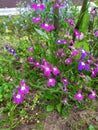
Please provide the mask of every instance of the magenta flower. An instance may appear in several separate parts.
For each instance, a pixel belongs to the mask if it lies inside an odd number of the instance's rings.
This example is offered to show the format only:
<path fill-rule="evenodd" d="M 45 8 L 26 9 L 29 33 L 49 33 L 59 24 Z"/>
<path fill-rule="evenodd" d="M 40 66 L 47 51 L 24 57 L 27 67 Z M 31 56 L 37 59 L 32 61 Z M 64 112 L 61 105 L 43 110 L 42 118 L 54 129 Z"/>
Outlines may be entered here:
<path fill-rule="evenodd" d="M 40 67 L 40 63 L 38 62 L 34 62 L 34 66 L 38 68 Z"/>
<path fill-rule="evenodd" d="M 28 50 L 28 52 L 33 52 L 34 50 L 34 48 L 33 47 L 29 47 Z"/>
<path fill-rule="evenodd" d="M 34 57 L 28 57 L 28 61 L 30 62 L 34 61 Z"/>
<path fill-rule="evenodd" d="M 62 82 L 67 86 L 69 83 L 67 79 L 62 78 Z"/>
<path fill-rule="evenodd" d="M 91 76 L 92 78 L 96 77 L 97 74 L 96 69 L 92 68 L 91 69 L 91 74 L 92 72 Z"/>
<path fill-rule="evenodd" d="M 32 8 L 36 10 L 45 10 L 45 8 L 43 4 L 39 3 L 37 4 L 35 3 L 31 5 L 31 9 Z"/>
<path fill-rule="evenodd" d="M 70 44 L 73 45 L 76 43 L 72 40 L 70 40 Z"/>
<path fill-rule="evenodd" d="M 41 21 L 40 17 L 38 17 L 34 18 L 36 17 L 32 18 L 32 22 L 36 23 L 40 23 Z"/>
<path fill-rule="evenodd" d="M 91 94 L 89 94 L 88 98 L 92 100 L 96 98 L 96 91 L 92 91 Z"/>
<path fill-rule="evenodd" d="M 58 40 L 54 43 L 59 44 L 66 44 L 68 42 L 65 40 Z"/>
<path fill-rule="evenodd" d="M 55 86 L 56 82 L 57 81 L 53 78 L 49 78 L 47 84 L 48 87 L 53 86 Z"/>
<path fill-rule="evenodd" d="M 71 56 L 72 58 L 76 56 L 77 54 L 78 56 L 78 50 L 74 49 L 71 54 Z"/>
<path fill-rule="evenodd" d="M 15 102 L 18 106 L 24 99 L 24 95 L 17 93 L 19 94 L 14 94 L 13 96 L 14 104 Z"/>
<path fill-rule="evenodd" d="M 28 62 L 38 68 L 40 68 L 40 66 L 41 66 L 39 62 Z"/>
<path fill-rule="evenodd" d="M 78 40 L 82 40 L 84 38 L 84 34 L 83 33 L 78 31 L 77 29 L 74 29 L 74 33 L 76 36 L 77 41 Z"/>
<path fill-rule="evenodd" d="M 49 32 L 54 29 L 54 25 L 49 24 L 45 22 L 45 23 L 40 26 L 40 28 L 44 29 L 48 32 Z"/>
<path fill-rule="evenodd" d="M 82 61 L 80 61 L 78 65 L 78 70 L 80 70 L 80 71 L 85 69 L 86 70 L 90 69 L 89 68 L 88 64 Z"/>
<path fill-rule="evenodd" d="M 22 95 L 22 94 L 26 94 L 29 93 L 29 86 L 24 85 L 19 88 L 18 89 L 18 93 Z"/>
<path fill-rule="evenodd" d="M 90 13 L 92 16 L 93 18 L 94 16 L 96 12 L 97 11 L 93 9 L 93 10 L 90 11 Z"/>
<path fill-rule="evenodd" d="M 87 62 L 88 64 L 92 64 L 93 62 L 93 60 L 92 59 L 88 59 Z"/>
<path fill-rule="evenodd" d="M 68 100 L 69 99 L 65 98 L 61 101 L 64 105 L 68 104 Z"/>
<path fill-rule="evenodd" d="M 71 19 L 66 19 L 65 22 L 69 23 L 70 26 L 74 26 L 74 21 Z"/>
<path fill-rule="evenodd" d="M 79 101 L 78 102 L 82 101 L 84 98 L 85 97 L 81 94 L 81 90 L 79 90 L 78 93 L 75 94 L 74 97 L 75 98 Z"/>
<path fill-rule="evenodd" d="M 25 80 L 24 79 L 20 81 L 20 86 L 24 86 L 25 84 Z"/>
<path fill-rule="evenodd" d="M 60 72 L 60 71 L 57 67 L 53 66 L 55 67 L 52 67 L 52 72 L 56 77 Z"/>
<path fill-rule="evenodd" d="M 65 64 L 69 65 L 72 64 L 72 59 L 70 57 L 65 60 Z"/>
<path fill-rule="evenodd" d="M 49 77 L 50 77 L 51 73 L 51 68 L 49 66 L 45 66 L 44 69 L 44 76 Z"/>
<path fill-rule="evenodd" d="M 66 56 L 67 55 L 63 52 L 59 55 L 62 57 Z"/>
<path fill-rule="evenodd" d="M 98 32 L 97 30 L 94 34 L 95 37 L 98 37 Z"/>
<path fill-rule="evenodd" d="M 64 6 L 64 5 L 60 3 L 55 3 L 57 4 L 53 4 L 53 8 L 59 8 Z"/>

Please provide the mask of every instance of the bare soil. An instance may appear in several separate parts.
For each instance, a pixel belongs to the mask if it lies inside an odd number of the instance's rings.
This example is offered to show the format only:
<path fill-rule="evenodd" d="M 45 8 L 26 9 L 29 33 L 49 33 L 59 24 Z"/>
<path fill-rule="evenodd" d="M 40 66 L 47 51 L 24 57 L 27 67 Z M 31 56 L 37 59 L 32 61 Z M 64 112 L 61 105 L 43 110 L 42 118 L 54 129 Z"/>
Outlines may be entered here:
<path fill-rule="evenodd" d="M 91 125 L 93 125 L 95 129 L 96 130 L 98 130 L 98 101 L 94 101 L 91 107 L 90 105 L 90 108 L 86 108 L 83 110 L 79 110 L 77 106 L 73 107 L 68 113 L 68 116 L 65 120 L 59 113 L 55 112 L 52 112 L 47 115 L 45 119 L 41 120 L 40 119 L 39 122 L 33 122 L 31 124 L 30 122 L 23 124 L 21 124 L 17 127 L 12 130 L 87 130 L 87 128 Z M 41 128 L 40 129 L 38 125 L 39 123 L 40 122 L 42 125 L 43 123 L 43 127 Z"/>

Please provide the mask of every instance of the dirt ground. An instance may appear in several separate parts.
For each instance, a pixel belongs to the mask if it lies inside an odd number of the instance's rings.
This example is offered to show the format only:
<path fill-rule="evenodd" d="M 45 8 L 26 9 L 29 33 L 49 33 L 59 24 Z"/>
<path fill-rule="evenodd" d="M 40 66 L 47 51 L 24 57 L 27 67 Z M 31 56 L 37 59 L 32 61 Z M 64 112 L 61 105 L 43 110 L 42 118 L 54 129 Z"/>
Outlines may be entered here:
<path fill-rule="evenodd" d="M 90 105 L 90 108 L 86 108 L 83 110 L 79 110 L 76 106 L 71 109 L 68 113 L 68 117 L 65 119 L 58 113 L 57 112 L 53 112 L 49 113 L 49 114 L 44 120 L 38 121 L 44 125 L 42 126 L 44 127 L 40 128 L 36 125 L 38 124 L 33 122 L 31 123 L 27 122 L 29 123 L 22 124 L 12 130 L 87 130 L 87 128 L 91 125 L 93 125 L 95 129 L 96 130 L 98 130 L 98 101 L 94 101 L 91 107 Z"/>

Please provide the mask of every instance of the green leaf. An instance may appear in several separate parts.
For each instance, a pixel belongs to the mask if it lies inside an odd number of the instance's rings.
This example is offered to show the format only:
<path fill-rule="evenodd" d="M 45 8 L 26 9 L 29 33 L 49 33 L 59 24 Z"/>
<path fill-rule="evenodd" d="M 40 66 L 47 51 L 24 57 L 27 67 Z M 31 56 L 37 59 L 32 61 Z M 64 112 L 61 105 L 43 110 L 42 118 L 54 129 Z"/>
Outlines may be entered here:
<path fill-rule="evenodd" d="M 83 46 L 86 51 L 89 52 L 89 47 L 88 43 L 87 43 L 84 41 L 79 41 L 75 43 L 75 47 L 77 48 L 81 48 Z"/>
<path fill-rule="evenodd" d="M 23 108 L 20 112 L 21 117 L 22 116 L 25 116 L 26 114 L 26 112 Z"/>
<path fill-rule="evenodd" d="M 89 130 L 95 130 L 94 126 L 90 125 L 88 129 Z"/>
<path fill-rule="evenodd" d="M 61 112 L 62 104 L 60 103 L 56 105 L 56 108 L 58 112 Z"/>
<path fill-rule="evenodd" d="M 68 117 L 68 113 L 67 113 L 65 108 L 63 108 L 62 111 L 62 115 L 66 120 Z"/>
<path fill-rule="evenodd" d="M 82 23 L 80 27 L 80 30 L 85 33 L 88 29 L 89 23 L 90 13 L 86 12 L 85 11 L 84 19 L 83 17 Z"/>
<path fill-rule="evenodd" d="M 51 96 L 53 95 L 47 92 L 46 91 L 43 95 L 44 98 L 47 99 L 51 100 L 55 100 L 55 97 L 53 96 Z"/>
<path fill-rule="evenodd" d="M 46 111 L 49 112 L 53 111 L 54 110 L 54 106 L 53 105 L 49 105 L 46 107 Z"/>
<path fill-rule="evenodd" d="M 45 38 L 49 40 L 49 38 L 47 34 L 41 30 L 40 30 L 36 28 L 34 28 L 38 34 L 39 34 Z"/>

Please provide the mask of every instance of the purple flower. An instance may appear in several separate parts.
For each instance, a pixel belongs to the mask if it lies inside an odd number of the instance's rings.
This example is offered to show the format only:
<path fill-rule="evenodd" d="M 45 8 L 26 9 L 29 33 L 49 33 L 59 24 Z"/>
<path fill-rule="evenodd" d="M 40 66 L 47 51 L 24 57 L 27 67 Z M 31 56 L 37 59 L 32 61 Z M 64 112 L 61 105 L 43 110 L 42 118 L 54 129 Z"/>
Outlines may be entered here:
<path fill-rule="evenodd" d="M 51 73 L 51 68 L 49 66 L 45 66 L 44 69 L 44 76 L 49 77 L 50 77 Z"/>
<path fill-rule="evenodd" d="M 25 80 L 24 79 L 20 81 L 20 86 L 24 86 L 25 84 Z"/>
<path fill-rule="evenodd" d="M 34 48 L 33 47 L 29 47 L 28 50 L 28 52 L 33 52 L 34 50 Z"/>
<path fill-rule="evenodd" d="M 61 101 L 64 105 L 68 104 L 68 100 L 69 99 L 65 98 Z"/>
<path fill-rule="evenodd" d="M 70 40 L 70 44 L 73 45 L 76 43 L 72 40 Z"/>
<path fill-rule="evenodd" d="M 35 3 L 31 5 L 31 9 L 32 8 L 36 10 L 45 10 L 45 8 L 43 4 L 39 3 L 37 4 Z"/>
<path fill-rule="evenodd" d="M 9 45 L 7 45 L 5 46 L 6 50 L 9 50 L 10 49 Z"/>
<path fill-rule="evenodd" d="M 14 49 L 10 49 L 9 51 L 11 54 L 15 54 L 16 52 Z"/>
<path fill-rule="evenodd" d="M 96 98 L 96 91 L 92 91 L 91 94 L 89 94 L 88 98 L 92 100 Z"/>
<path fill-rule="evenodd" d="M 40 68 L 40 63 L 38 62 L 28 62 L 38 68 Z"/>
<path fill-rule="evenodd" d="M 81 55 L 80 60 L 83 60 L 86 56 L 90 56 L 90 53 L 83 49 L 83 45 L 81 48 L 78 48 L 76 49 L 81 51 Z"/>
<path fill-rule="evenodd" d="M 39 62 L 35 62 L 34 65 L 35 67 L 39 68 L 40 67 L 40 63 Z"/>
<path fill-rule="evenodd" d="M 56 77 L 60 72 L 60 70 L 55 66 L 53 67 L 52 68 L 52 72 Z"/>
<path fill-rule="evenodd" d="M 87 62 L 88 64 L 92 64 L 93 63 L 93 59 L 88 59 Z"/>
<path fill-rule="evenodd" d="M 67 86 L 69 84 L 67 79 L 62 78 L 62 82 Z"/>
<path fill-rule="evenodd" d="M 80 70 L 80 71 L 84 69 L 86 70 L 90 69 L 89 68 L 88 64 L 82 61 L 80 61 L 78 65 L 78 70 Z"/>
<path fill-rule="evenodd" d="M 67 55 L 63 52 L 59 55 L 62 57 L 66 56 Z"/>
<path fill-rule="evenodd" d="M 74 21 L 71 19 L 66 19 L 65 22 L 69 23 L 70 26 L 74 26 Z"/>
<path fill-rule="evenodd" d="M 58 40 L 54 43 L 59 44 L 66 44 L 68 42 L 65 40 L 59 40 L 61 39 Z"/>
<path fill-rule="evenodd" d="M 36 23 L 40 23 L 41 21 L 40 17 L 38 17 L 34 18 L 36 17 L 32 18 L 32 22 Z"/>
<path fill-rule="evenodd" d="M 44 29 L 48 32 L 49 32 L 54 29 L 54 25 L 49 24 L 46 22 L 39 27 L 43 29 Z"/>
<path fill-rule="evenodd" d="M 90 11 L 90 13 L 92 16 L 93 18 L 94 16 L 96 12 L 97 11 L 93 9 L 93 10 Z"/>
<path fill-rule="evenodd" d="M 74 29 L 74 32 L 76 36 L 77 41 L 78 40 L 82 40 L 84 36 L 84 34 L 80 32 L 76 29 Z"/>
<path fill-rule="evenodd" d="M 65 60 L 65 64 L 69 65 L 72 64 L 72 59 L 70 57 Z"/>
<path fill-rule="evenodd" d="M 91 76 L 92 78 L 96 77 L 97 73 L 95 68 L 94 70 L 92 67 L 91 72 L 92 73 Z"/>
<path fill-rule="evenodd" d="M 90 56 L 90 53 L 83 49 L 81 49 L 81 58 L 79 59 L 83 59 L 87 56 Z"/>
<path fill-rule="evenodd" d="M 22 95 L 22 94 L 26 94 L 29 93 L 29 86 L 24 85 L 19 88 L 18 89 L 18 93 Z"/>
<path fill-rule="evenodd" d="M 76 56 L 77 54 L 78 56 L 78 50 L 74 49 L 72 52 L 71 56 L 72 58 Z"/>
<path fill-rule="evenodd" d="M 98 37 L 98 32 L 97 30 L 94 34 L 95 37 Z"/>
<path fill-rule="evenodd" d="M 60 3 L 55 3 L 57 4 L 53 4 L 53 8 L 59 8 L 64 6 L 64 5 Z"/>
<path fill-rule="evenodd" d="M 15 102 L 18 106 L 24 99 L 24 95 L 22 95 L 18 93 L 19 94 L 14 94 L 13 96 L 14 104 Z"/>
<path fill-rule="evenodd" d="M 34 62 L 34 57 L 28 57 L 28 61 L 32 62 L 33 60 Z"/>
<path fill-rule="evenodd" d="M 53 86 L 55 86 L 56 82 L 57 81 L 53 78 L 49 78 L 47 84 L 48 87 Z"/>
<path fill-rule="evenodd" d="M 64 84 L 63 88 L 63 92 L 66 93 L 68 92 L 67 86 Z"/>
<path fill-rule="evenodd" d="M 78 93 L 75 94 L 74 97 L 75 98 L 79 101 L 78 102 L 82 101 L 84 98 L 85 97 L 81 94 L 81 90 L 79 90 Z"/>

